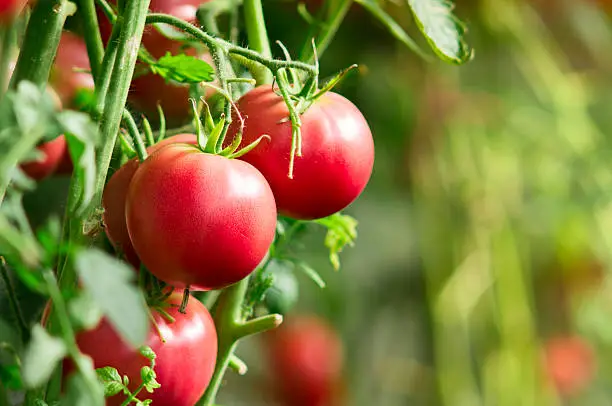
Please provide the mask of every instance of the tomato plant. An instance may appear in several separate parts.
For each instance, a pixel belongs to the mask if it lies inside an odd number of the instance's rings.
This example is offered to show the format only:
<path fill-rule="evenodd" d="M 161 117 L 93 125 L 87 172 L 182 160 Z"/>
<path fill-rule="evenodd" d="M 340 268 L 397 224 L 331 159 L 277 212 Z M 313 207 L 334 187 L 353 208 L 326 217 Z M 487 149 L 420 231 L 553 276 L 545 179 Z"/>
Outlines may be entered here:
<path fill-rule="evenodd" d="M 298 271 L 323 288 L 325 279 L 292 249 L 310 225 L 326 229 L 325 242 L 333 268 L 340 268 L 339 252 L 355 241 L 357 220 L 340 212 L 360 196 L 373 171 L 374 145 L 368 122 L 352 102 L 332 91 L 347 71 L 320 82 L 319 60 L 351 5 L 323 3 L 326 14 L 308 22 L 308 37 L 297 60 L 281 44 L 284 58 L 273 57 L 261 1 L 217 2 L 203 0 L 40 1 L 23 2 L 0 1 L 0 271 L 12 317 L 0 316 L 0 404 L 6 405 L 14 390 L 25 405 L 134 405 L 213 406 L 229 368 L 243 375 L 248 367 L 235 353 L 241 339 L 280 327 L 286 313 L 291 322 L 269 340 L 281 397 L 288 404 L 324 405 L 337 400 L 342 379 L 342 346 L 332 326 L 313 318 L 295 318 L 288 312 L 298 299 Z M 450 31 L 445 24 L 456 21 L 449 10 L 442 25 L 459 47 L 449 50 L 447 37 L 431 38 L 430 19 L 416 17 L 434 51 L 457 64 L 471 57 L 459 27 Z M 45 221 L 34 222 L 27 200 L 47 196 L 47 187 L 66 198 L 61 214 L 51 210 Z M 48 303 L 41 314 L 23 314 L 20 288 Z M 54 174 L 69 174 L 70 178 L 33 182 Z M 378 19 L 385 11 L 371 10 Z"/>
<path fill-rule="evenodd" d="M 299 406 L 303 405 L 314 406 L 329 406 L 338 404 L 341 386 L 343 359 L 343 346 L 335 330 L 325 321 L 315 316 L 295 316 L 278 329 L 268 333 L 265 341 L 269 358 L 272 376 L 275 382 L 274 386 L 283 405 Z"/>
<path fill-rule="evenodd" d="M 194 299 L 189 301 L 184 313 L 179 312 L 181 294 L 175 294 L 162 304 L 163 315 L 153 309 L 153 318 L 156 328 L 152 327 L 147 337 L 146 344 L 156 353 L 155 364 L 156 381 L 166 390 L 149 393 L 141 392 L 139 399 L 151 399 L 154 405 L 194 405 L 204 392 L 213 374 L 217 353 L 217 337 L 212 317 L 202 303 Z M 120 376 L 127 376 L 130 383 L 127 387 L 133 392 L 139 385 L 142 366 L 148 365 L 148 360 L 128 344 L 123 341 L 108 321 L 103 319 L 98 326 L 91 330 L 79 334 L 76 338 L 80 350 L 91 357 L 96 368 L 111 366 L 117 369 Z M 107 405 L 121 405 L 126 398 L 126 394 L 120 393 L 107 399 Z M 172 322 L 168 321 L 168 316 L 172 318 Z"/>
<path fill-rule="evenodd" d="M 246 118 L 242 142 L 249 143 L 264 134 L 270 135 L 270 142 L 264 141 L 241 158 L 262 172 L 272 187 L 279 212 L 285 215 L 299 219 L 315 219 L 325 217 L 342 210 L 358 197 L 365 187 L 372 172 L 374 157 L 374 146 L 371 132 L 365 118 L 352 103 L 340 95 L 330 92 L 315 101 L 301 117 L 301 157 L 296 157 L 293 172 L 293 178 L 289 178 L 289 158 L 292 140 L 292 124 L 287 119 L 289 112 L 282 98 L 269 86 L 261 86 L 249 92 L 239 100 L 238 104 L 241 114 Z"/>
<path fill-rule="evenodd" d="M 162 280 L 175 286 L 206 290 L 222 288 L 239 281 L 251 273 L 264 258 L 273 240 L 276 226 L 276 212 L 274 198 L 268 184 L 261 174 L 247 163 L 201 152 L 193 146 L 176 144 L 164 147 L 150 156 L 136 171 L 129 188 L 126 207 L 127 228 L 134 247 L 141 260 L 153 274 Z"/>

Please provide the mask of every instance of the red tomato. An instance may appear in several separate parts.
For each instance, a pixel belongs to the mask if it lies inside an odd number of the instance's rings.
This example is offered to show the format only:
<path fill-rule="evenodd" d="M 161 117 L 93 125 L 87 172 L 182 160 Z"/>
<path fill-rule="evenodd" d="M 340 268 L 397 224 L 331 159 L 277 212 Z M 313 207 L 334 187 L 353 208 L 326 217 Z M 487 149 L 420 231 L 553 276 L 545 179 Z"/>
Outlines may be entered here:
<path fill-rule="evenodd" d="M 129 95 L 129 101 L 138 109 L 152 118 L 157 116 L 157 107 L 158 103 L 162 106 L 167 123 L 172 126 L 182 124 L 191 117 L 191 105 L 189 101 L 189 84 L 167 83 L 161 76 L 149 73 L 135 78 L 132 82 Z M 209 63 L 213 63 L 209 53 L 198 53 L 195 48 L 191 47 L 183 49 L 183 44 L 168 38 L 151 26 L 147 26 L 142 39 L 142 43 L 145 47 L 155 58 L 159 58 L 170 52 L 173 56 L 182 53 L 193 56 L 197 56 Z M 166 0 L 152 0 L 149 8 L 153 12 L 169 14 L 192 23 L 196 23 L 196 13 L 198 6 L 207 0 L 170 1 Z M 105 41 L 110 37 L 111 25 L 103 14 L 99 11 L 99 18 L 103 37 Z M 209 94 L 213 91 L 208 90 L 203 94 Z"/>
<path fill-rule="evenodd" d="M 237 103 L 245 122 L 243 146 L 266 134 L 272 137 L 270 141 L 264 139 L 255 149 L 240 158 L 256 167 L 267 179 L 274 193 L 278 210 L 281 214 L 298 219 L 313 219 L 325 217 L 342 210 L 357 198 L 366 186 L 372 171 L 374 159 L 374 145 L 371 132 L 365 118 L 351 102 L 338 94 L 329 92 L 316 101 L 301 117 L 302 157 L 295 157 L 294 178 L 290 179 L 288 175 L 291 146 L 291 123 L 287 121 L 288 111 L 282 97 L 278 96 L 269 85 L 258 87 L 244 95 Z M 238 130 L 238 120 L 234 120 L 227 139 L 228 144 Z"/>
<path fill-rule="evenodd" d="M 580 337 L 566 336 L 559 336 L 548 341 L 545 345 L 545 355 L 546 369 L 552 382 L 560 394 L 565 395 L 570 395 L 575 394 L 584 389 L 593 378 L 595 371 L 595 358 L 592 349 L 588 343 Z"/>
<path fill-rule="evenodd" d="M 11 21 L 19 15 L 27 3 L 27 0 L 0 0 L 0 23 L 6 23 Z"/>
<path fill-rule="evenodd" d="M 189 286 L 196 290 L 219 289 L 239 281 L 252 272 L 265 256 L 274 238 L 276 223 L 276 209 L 273 195 L 266 180 L 255 168 L 244 162 L 202 152 L 194 146 L 182 144 L 174 144 L 165 147 L 153 154 L 138 168 L 129 188 L 126 207 L 127 228 L 136 252 L 149 271 L 162 280 L 178 288 Z"/>
<path fill-rule="evenodd" d="M 78 72 L 74 70 L 90 70 L 89 60 L 85 43 L 80 37 L 65 30 L 62 34 L 53 67 L 52 68 L 49 82 L 57 92 L 65 106 L 73 106 L 73 101 L 76 94 L 80 89 L 94 90 L 94 83 L 92 75 L 86 72 Z"/>
<path fill-rule="evenodd" d="M 282 406 L 337 406 L 339 391 L 341 384 L 343 360 L 343 346 L 335 330 L 323 320 L 315 316 L 287 317 L 287 321 L 278 328 L 266 334 L 268 353 L 272 375 Z"/>
<path fill-rule="evenodd" d="M 36 148 L 45 155 L 42 159 L 22 164 L 21 169 L 31 178 L 35 180 L 41 180 L 54 173 L 60 162 L 66 150 L 66 140 L 63 134 L 53 140 L 42 144 Z"/>
<path fill-rule="evenodd" d="M 125 255 L 126 259 L 136 267 L 138 267 L 140 262 L 132 245 L 128 232 L 125 217 L 125 208 L 128 190 L 129 185 L 138 167 L 138 160 L 135 158 L 126 163 L 118 170 L 113 174 L 105 187 L 103 194 L 102 203 L 104 210 L 103 218 L 106 233 L 110 242 Z M 174 143 L 178 143 L 197 144 L 197 137 L 193 134 L 180 134 L 165 139 L 154 145 L 147 148 L 147 152 L 151 154 L 165 146 Z"/>
<path fill-rule="evenodd" d="M 153 399 L 152 405 L 161 406 L 193 406 L 205 391 L 213 374 L 216 361 L 218 341 L 214 323 L 210 314 L 204 305 L 193 297 L 189 301 L 184 315 L 178 311 L 182 295 L 174 295 L 168 302 L 173 306 L 164 309 L 176 320 L 172 323 L 153 310 L 154 319 L 159 328 L 159 333 L 152 327 L 146 343 L 156 353 L 155 370 L 160 387 L 151 394 L 144 390 L 139 393 L 138 399 Z M 128 375 L 130 382 L 130 390 L 134 390 L 141 382 L 140 371 L 142 367 L 151 363 L 121 339 L 109 322 L 104 319 L 95 329 L 80 333 L 76 337 L 78 346 L 83 353 L 91 356 L 96 368 L 111 366 L 116 368 L 121 376 Z M 121 405 L 126 396 L 121 394 L 107 399 L 107 406 Z"/>

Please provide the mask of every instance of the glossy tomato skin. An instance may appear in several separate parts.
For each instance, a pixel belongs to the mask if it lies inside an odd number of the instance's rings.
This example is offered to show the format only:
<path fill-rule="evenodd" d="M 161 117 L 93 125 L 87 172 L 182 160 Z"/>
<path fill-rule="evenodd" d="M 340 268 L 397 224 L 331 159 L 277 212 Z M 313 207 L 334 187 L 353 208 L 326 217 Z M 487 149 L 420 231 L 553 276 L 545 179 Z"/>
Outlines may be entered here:
<path fill-rule="evenodd" d="M 248 163 L 202 152 L 195 147 L 183 144 L 174 144 L 165 147 L 153 154 L 138 168 L 129 188 L 126 207 L 127 226 L 131 240 L 140 259 L 156 277 L 178 288 L 189 286 L 196 290 L 219 289 L 239 281 L 252 272 L 265 256 L 274 238 L 276 223 L 276 210 L 272 192 L 264 177 Z"/>
<path fill-rule="evenodd" d="M 217 355 L 217 335 L 212 317 L 203 304 L 194 298 L 189 299 L 185 315 L 177 311 L 181 301 L 181 295 L 174 295 L 168 302 L 173 306 L 165 309 L 176 320 L 172 323 L 153 310 L 154 317 L 165 343 L 160 338 L 160 334 L 152 327 L 146 343 L 156 353 L 155 370 L 160 387 L 151 394 L 144 390 L 138 396 L 141 400 L 152 399 L 152 404 L 159 406 L 193 406 L 203 394 L 213 374 Z M 140 382 L 140 369 L 150 362 L 122 340 L 107 321 L 104 319 L 95 329 L 78 334 L 76 338 L 78 346 L 83 353 L 92 357 L 95 368 L 110 366 L 115 367 L 122 376 L 127 375 L 130 380 L 130 388 L 132 392 Z M 107 406 L 118 406 L 125 400 L 125 396 L 121 394 L 107 399 Z"/>
<path fill-rule="evenodd" d="M 343 359 L 343 346 L 335 330 L 325 321 L 315 316 L 289 316 L 279 328 L 266 334 L 266 341 L 271 372 L 278 398 L 283 406 L 338 406 L 340 401 Z"/>
<path fill-rule="evenodd" d="M 75 69 L 88 71 L 90 69 L 89 60 L 85 43 L 82 38 L 65 30 L 62 34 L 54 63 L 51 72 L 49 81 L 60 97 L 64 106 L 74 107 L 74 99 L 78 91 L 82 89 L 86 90 L 93 91 L 94 87 L 93 77 L 90 73 L 75 71 Z"/>
<path fill-rule="evenodd" d="M 35 180 L 41 180 L 53 174 L 58 166 L 67 148 L 64 135 L 60 135 L 53 140 L 43 143 L 36 148 L 45 155 L 43 159 L 25 163 L 21 165 L 21 169 L 31 178 Z"/>
<path fill-rule="evenodd" d="M 295 157 L 294 178 L 290 179 L 288 175 L 291 144 L 291 123 L 287 121 L 288 111 L 282 97 L 276 95 L 269 84 L 256 88 L 244 95 L 237 104 L 245 122 L 242 146 L 247 145 L 265 133 L 271 137 L 270 141 L 264 139 L 256 148 L 240 158 L 250 163 L 263 173 L 273 190 L 279 212 L 289 217 L 308 220 L 326 217 L 343 209 L 356 199 L 364 189 L 372 173 L 374 158 L 374 145 L 371 132 L 365 119 L 355 105 L 341 95 L 329 92 L 316 101 L 301 117 L 302 157 Z M 234 120 L 227 142 L 231 140 L 238 130 L 238 120 Z"/>
<path fill-rule="evenodd" d="M 125 209 L 129 185 L 138 167 L 138 160 L 135 158 L 127 162 L 118 170 L 113 174 L 105 187 L 103 194 L 102 203 L 104 211 L 103 216 L 107 237 L 114 247 L 120 250 L 128 261 L 136 267 L 138 267 L 140 262 L 131 242 L 128 232 L 125 217 Z M 158 143 L 147 148 L 148 154 L 151 154 L 165 146 L 174 143 L 183 143 L 195 145 L 197 141 L 195 134 L 179 134 L 162 140 Z"/>

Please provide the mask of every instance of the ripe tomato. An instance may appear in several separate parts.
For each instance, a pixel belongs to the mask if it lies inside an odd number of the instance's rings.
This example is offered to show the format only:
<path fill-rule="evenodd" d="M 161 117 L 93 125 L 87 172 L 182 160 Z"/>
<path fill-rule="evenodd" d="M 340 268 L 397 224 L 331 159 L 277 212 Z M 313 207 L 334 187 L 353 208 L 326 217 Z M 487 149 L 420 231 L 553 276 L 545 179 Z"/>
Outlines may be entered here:
<path fill-rule="evenodd" d="M 592 348 L 585 340 L 579 337 L 567 336 L 559 336 L 548 341 L 545 345 L 545 365 L 549 377 L 559 393 L 566 396 L 576 394 L 586 387 L 592 379 L 595 372 L 595 359 Z"/>
<path fill-rule="evenodd" d="M 151 394 L 144 390 L 139 393 L 138 399 L 151 399 L 154 406 L 193 406 L 206 390 L 214 371 L 218 346 L 216 330 L 211 315 L 203 304 L 194 298 L 189 301 L 184 315 L 178 311 L 182 295 L 175 294 L 168 300 L 172 307 L 164 309 L 176 320 L 172 323 L 153 310 L 154 319 L 158 326 L 159 334 L 152 325 L 146 344 L 156 353 L 154 371 L 161 386 Z M 129 388 L 133 391 L 141 382 L 140 369 L 149 364 L 148 360 L 121 339 L 109 322 L 104 319 L 95 329 L 79 333 L 76 338 L 78 346 L 83 353 L 91 356 L 96 368 L 111 366 L 116 368 L 121 376 L 128 375 L 130 382 Z M 107 406 L 120 405 L 125 399 L 125 395 L 120 394 L 107 399 Z"/>
<path fill-rule="evenodd" d="M 279 328 L 266 334 L 266 341 L 272 377 L 275 383 L 275 388 L 283 406 L 337 406 L 339 390 L 341 384 L 343 359 L 343 346 L 337 334 L 332 327 L 318 317 L 312 316 L 298 316 L 293 318 L 289 317 Z"/>
<path fill-rule="evenodd" d="M 82 89 L 89 90 L 94 90 L 94 83 L 92 75 L 86 72 L 79 72 L 74 70 L 84 70 L 88 71 L 90 68 L 89 60 L 85 43 L 80 37 L 65 30 L 62 34 L 53 67 L 52 68 L 49 81 L 60 97 L 65 106 L 74 107 L 73 101 L 78 91 Z"/>
<path fill-rule="evenodd" d="M 6 23 L 11 21 L 20 14 L 23 9 L 27 3 L 27 0 L 0 0 L 0 23 Z"/>
<path fill-rule="evenodd" d="M 125 258 L 137 268 L 140 262 L 132 245 L 128 232 L 125 217 L 125 209 L 129 185 L 138 167 L 139 161 L 136 158 L 129 161 L 113 174 L 105 187 L 103 194 L 102 203 L 104 210 L 103 219 L 107 236 L 110 242 L 125 255 Z M 147 148 L 147 152 L 151 154 L 165 146 L 174 143 L 178 143 L 197 144 L 197 137 L 193 134 L 180 134 L 165 139 L 154 145 Z"/>
<path fill-rule="evenodd" d="M 149 73 L 133 79 L 129 95 L 129 102 L 152 119 L 157 116 L 157 107 L 158 103 L 162 106 L 167 123 L 172 126 L 180 125 L 190 118 L 191 110 L 191 105 L 189 101 L 189 85 L 176 83 L 168 83 L 159 75 Z M 143 34 L 142 43 L 154 58 L 159 58 L 170 52 L 173 56 L 182 53 L 200 58 L 211 64 L 212 60 L 209 54 L 198 51 L 192 47 L 184 48 L 182 43 L 168 38 L 151 26 L 148 26 Z M 199 5 L 205 1 L 200 0 L 176 1 L 152 0 L 149 8 L 153 12 L 169 14 L 192 23 L 196 23 L 196 12 Z M 106 41 L 110 37 L 111 25 L 104 15 L 99 13 L 100 24 L 103 37 Z M 211 94 L 210 89 L 201 92 L 206 95 Z"/>
<path fill-rule="evenodd" d="M 126 208 L 127 226 L 131 240 L 140 259 L 156 277 L 178 288 L 188 286 L 196 290 L 219 289 L 239 281 L 252 272 L 265 256 L 274 238 L 276 223 L 276 210 L 273 194 L 266 180 L 255 168 L 244 162 L 202 152 L 194 146 L 182 144 L 175 144 L 164 147 L 150 156 L 138 169 L 129 187 Z"/>
<path fill-rule="evenodd" d="M 21 165 L 21 169 L 31 178 L 35 180 L 41 180 L 54 173 L 60 162 L 67 148 L 65 136 L 61 135 L 53 140 L 43 143 L 36 148 L 45 155 L 39 160 L 28 162 Z"/>
<path fill-rule="evenodd" d="M 291 144 L 291 123 L 287 121 L 288 111 L 282 97 L 278 96 L 269 85 L 258 87 L 244 95 L 237 103 L 245 122 L 243 145 L 249 144 L 265 133 L 271 137 L 270 141 L 264 139 L 257 147 L 240 158 L 256 167 L 267 179 L 274 193 L 278 210 L 281 214 L 298 219 L 314 219 L 328 216 L 343 209 L 356 199 L 366 186 L 372 172 L 374 157 L 374 145 L 371 132 L 365 118 L 351 102 L 338 94 L 329 92 L 316 101 L 301 117 L 302 157 L 295 157 L 294 178 L 290 179 L 288 175 Z M 239 128 L 235 119 L 226 142 L 231 140 Z"/>

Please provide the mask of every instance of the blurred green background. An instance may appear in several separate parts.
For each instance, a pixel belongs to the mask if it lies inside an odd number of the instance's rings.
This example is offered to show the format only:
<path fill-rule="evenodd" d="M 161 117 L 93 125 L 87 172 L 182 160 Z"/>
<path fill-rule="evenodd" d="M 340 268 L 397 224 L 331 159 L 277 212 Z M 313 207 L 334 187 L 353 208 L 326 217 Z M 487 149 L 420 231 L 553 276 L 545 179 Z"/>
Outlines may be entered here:
<path fill-rule="evenodd" d="M 370 123 L 376 144 L 376 163 L 371 182 L 361 198 L 346 211 L 360 220 L 357 245 L 342 252 L 342 269 L 336 273 L 329 264 L 321 230 L 315 227 L 301 239 L 300 257 L 310 263 L 328 283 L 320 290 L 310 279 L 299 273 L 299 300 L 293 314 L 315 314 L 332 322 L 344 342 L 346 398 L 341 406 L 447 405 L 451 406 L 612 405 L 612 282 L 608 276 L 612 257 L 612 71 L 612 0 L 472 0 L 457 2 L 455 12 L 468 26 L 467 40 L 475 50 L 475 59 L 460 68 L 437 61 L 425 62 L 392 37 L 380 23 L 355 3 L 333 43 L 320 60 L 324 77 L 357 62 L 361 66 L 336 89 L 356 103 Z M 241 378 L 229 372 L 218 402 L 224 406 L 272 405 L 270 375 L 263 352 L 264 340 L 255 338 L 243 341 L 237 353 L 249 364 L 249 373 Z M 303 42 L 307 25 L 299 15 L 296 1 L 264 1 L 271 40 L 280 40 L 295 54 Z M 48 179 L 26 202 L 31 213 L 49 204 L 48 191 L 65 189 L 66 179 Z M 380 4 L 415 37 L 419 37 L 405 1 L 397 0 Z M 33 316 L 41 304 L 29 299 Z M 314 12 L 317 4 L 305 5 Z"/>

